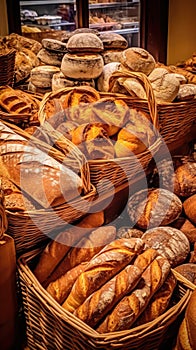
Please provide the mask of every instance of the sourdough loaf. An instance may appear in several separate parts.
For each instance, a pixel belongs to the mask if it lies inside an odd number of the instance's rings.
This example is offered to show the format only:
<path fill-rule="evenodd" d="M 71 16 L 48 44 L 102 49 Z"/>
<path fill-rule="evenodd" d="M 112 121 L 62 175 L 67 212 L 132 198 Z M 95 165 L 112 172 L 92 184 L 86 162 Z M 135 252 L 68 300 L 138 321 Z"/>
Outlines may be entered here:
<path fill-rule="evenodd" d="M 100 38 L 103 43 L 104 49 L 125 49 L 128 47 L 128 43 L 126 39 L 121 35 L 116 33 L 110 32 L 111 33 L 103 32 L 100 34 Z"/>
<path fill-rule="evenodd" d="M 43 66 L 36 67 L 31 70 L 30 77 L 30 82 L 35 86 L 39 88 L 51 88 L 52 86 L 52 78 L 54 74 L 59 72 L 61 70 L 57 67 L 55 66 L 45 65 L 41 65 Z"/>
<path fill-rule="evenodd" d="M 93 86 L 91 87 L 95 88 L 95 83 L 94 79 L 85 80 L 81 80 L 71 79 L 67 77 L 61 72 L 57 73 L 55 73 L 52 77 L 52 91 L 54 91 L 58 90 L 62 88 L 80 86 L 86 85 L 88 86 Z"/>
<path fill-rule="evenodd" d="M 50 51 L 55 51 L 64 53 L 68 51 L 67 50 L 66 44 L 59 40 L 57 40 L 49 38 L 46 38 L 42 39 L 42 44 L 43 48 L 44 48 Z"/>
<path fill-rule="evenodd" d="M 194 225 L 196 225 L 196 194 L 193 195 L 186 199 L 183 203 L 183 207 L 186 215 L 191 222 L 193 222 Z"/>
<path fill-rule="evenodd" d="M 111 76 L 113 72 L 118 71 L 120 67 L 120 62 L 111 62 L 109 63 L 104 65 L 103 70 L 101 74 L 97 80 L 97 86 L 98 90 L 104 92 L 108 92 L 109 90 L 109 82 L 110 76 Z"/>
<path fill-rule="evenodd" d="M 148 75 L 152 72 L 155 67 L 155 60 L 153 56 L 147 51 L 142 48 L 136 47 L 131 47 L 123 51 L 122 56 L 121 62 L 124 67 L 129 70 L 137 72 L 141 72 L 147 75 Z"/>
<path fill-rule="evenodd" d="M 99 37 L 95 34 L 91 33 L 77 33 L 79 34 L 75 34 L 70 37 L 67 43 L 67 49 L 69 52 L 78 53 L 88 53 L 86 52 L 93 53 L 98 53 L 103 51 L 104 47 L 102 42 Z"/>
<path fill-rule="evenodd" d="M 55 52 L 49 51 L 43 48 L 38 52 L 37 56 L 43 64 L 48 65 L 50 65 L 60 67 L 61 65 L 61 63 L 64 53 L 60 52 Z"/>
<path fill-rule="evenodd" d="M 61 70 L 66 77 L 74 79 L 83 79 L 85 80 L 98 78 L 98 77 L 102 72 L 104 64 L 103 59 L 101 55 L 97 53 L 93 54 L 74 54 L 68 53 L 63 56 L 63 57 L 61 65 Z"/>

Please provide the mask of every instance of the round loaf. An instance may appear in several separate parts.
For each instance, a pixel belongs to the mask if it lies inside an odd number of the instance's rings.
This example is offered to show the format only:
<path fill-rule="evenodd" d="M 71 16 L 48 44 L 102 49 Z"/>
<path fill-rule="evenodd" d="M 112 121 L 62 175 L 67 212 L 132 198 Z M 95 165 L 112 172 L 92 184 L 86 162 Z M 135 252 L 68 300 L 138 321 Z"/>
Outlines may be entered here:
<path fill-rule="evenodd" d="M 117 238 L 129 238 L 133 237 L 137 238 L 141 238 L 143 234 L 143 231 L 133 228 L 127 227 L 122 227 L 118 229 L 117 234 Z"/>
<path fill-rule="evenodd" d="M 188 197 L 196 193 L 196 162 L 187 162 L 177 167 L 174 174 L 174 193 L 179 196 L 186 197 Z"/>
<path fill-rule="evenodd" d="M 80 33 L 78 34 L 72 35 L 69 39 L 67 43 L 67 49 L 69 52 L 78 53 L 88 53 L 86 52 L 93 53 L 98 53 L 103 51 L 104 49 L 103 43 L 102 42 L 96 34 L 90 33 Z"/>
<path fill-rule="evenodd" d="M 146 231 L 142 236 L 142 240 L 144 241 L 145 245 L 145 249 L 152 248 L 158 250 L 159 254 L 165 257 L 170 261 L 171 267 L 174 267 L 181 264 L 185 261 L 187 257 L 190 252 L 190 245 L 188 240 L 186 236 L 179 230 L 172 227 L 167 226 L 165 227 L 156 227 Z"/>
<path fill-rule="evenodd" d="M 104 47 L 104 49 L 125 49 L 128 47 L 128 43 L 127 41 L 122 35 L 115 33 L 110 32 L 110 33 L 105 32 L 100 34 L 100 39 L 102 40 Z"/>
<path fill-rule="evenodd" d="M 196 85 L 194 84 L 183 84 L 185 85 L 181 85 L 178 92 L 176 99 L 179 101 L 181 101 L 189 99 L 195 98 L 196 94 Z"/>
<path fill-rule="evenodd" d="M 155 98 L 158 103 L 167 102 L 172 102 L 176 97 L 178 93 L 180 85 L 180 82 L 173 73 L 169 73 L 166 69 L 162 68 L 155 68 L 148 77 L 151 83 L 155 97 Z"/>
<path fill-rule="evenodd" d="M 61 37 L 61 41 L 65 43 L 67 43 L 70 37 L 76 34 L 86 33 L 87 34 L 92 33 L 98 36 L 100 35 L 99 31 L 95 29 L 89 28 L 85 28 L 85 27 L 83 28 L 78 28 L 71 32 L 65 32 Z"/>
<path fill-rule="evenodd" d="M 186 215 L 190 220 L 191 221 L 196 225 L 196 194 L 194 194 L 194 195 L 186 199 L 183 203 L 183 207 Z"/>
<path fill-rule="evenodd" d="M 105 65 L 104 64 L 103 70 L 101 74 L 97 80 L 97 86 L 98 90 L 104 92 L 108 92 L 109 90 L 109 80 L 113 72 L 115 72 L 119 70 L 120 66 L 120 62 L 111 62 Z"/>
<path fill-rule="evenodd" d="M 187 279 L 192 283 L 196 285 L 196 264 L 192 263 L 184 263 L 186 264 L 181 264 L 175 267 L 174 269 L 183 276 Z"/>
<path fill-rule="evenodd" d="M 94 89 L 95 87 L 95 83 L 94 79 L 86 80 L 79 80 L 67 78 L 62 72 L 58 72 L 60 73 L 55 73 L 52 78 L 52 91 L 54 91 L 58 90 L 62 88 L 69 87 L 81 86 L 83 85 L 92 86 Z"/>
<path fill-rule="evenodd" d="M 50 51 L 55 51 L 64 53 L 68 51 L 67 50 L 66 44 L 58 40 L 53 39 L 49 38 L 46 38 L 42 39 L 42 44 L 43 48 L 44 48 Z"/>
<path fill-rule="evenodd" d="M 43 63 L 47 65 L 57 66 L 60 67 L 61 65 L 61 63 L 64 53 L 59 52 L 55 52 L 49 51 L 43 48 L 38 52 L 37 56 L 40 60 Z"/>
<path fill-rule="evenodd" d="M 181 213 L 182 209 L 182 203 L 176 195 L 169 191 L 165 189 L 155 189 L 145 189 L 135 193 L 129 198 L 128 203 L 128 213 L 131 221 L 134 225 L 136 223 L 139 228 L 145 229 L 153 227 L 168 225 L 179 217 Z"/>
<path fill-rule="evenodd" d="M 175 349 L 178 350 L 195 350 L 196 348 L 196 290 L 194 290 L 189 301 L 188 305 L 186 309 L 184 318 L 180 326 L 177 338 L 177 341 Z"/>
<path fill-rule="evenodd" d="M 44 66 L 39 66 L 32 69 L 31 71 L 30 80 L 33 85 L 40 88 L 47 88 L 51 87 L 52 83 L 52 78 L 54 74 L 60 72 L 60 70 L 59 68 L 55 66 L 43 65 Z"/>
<path fill-rule="evenodd" d="M 180 229 L 187 237 L 190 243 L 192 243 L 196 242 L 196 226 L 191 223 L 188 219 L 186 219 L 183 224 L 180 228 Z"/>
<path fill-rule="evenodd" d="M 104 64 L 102 56 L 98 54 L 79 55 L 66 53 L 68 54 L 65 54 L 62 60 L 61 66 L 61 70 L 65 76 L 75 79 L 85 79 L 85 80 L 98 78 L 101 74 L 103 69 Z"/>
<path fill-rule="evenodd" d="M 135 47 L 131 47 L 123 51 L 122 56 L 121 62 L 124 67 L 129 70 L 137 72 L 141 72 L 147 75 L 148 75 L 152 72 L 155 67 L 155 60 L 153 56 L 147 51 L 142 48 Z"/>
<path fill-rule="evenodd" d="M 122 58 L 122 54 L 124 50 L 120 49 L 112 49 L 108 50 L 104 50 L 101 54 L 103 58 L 104 62 L 105 65 L 112 62 L 121 62 Z"/>
<path fill-rule="evenodd" d="M 118 78 L 112 89 L 109 90 L 112 92 L 119 93 L 123 93 L 127 95 L 127 92 L 130 96 L 135 97 L 141 99 L 147 99 L 146 93 L 143 87 L 140 82 L 135 79 L 131 78 Z"/>

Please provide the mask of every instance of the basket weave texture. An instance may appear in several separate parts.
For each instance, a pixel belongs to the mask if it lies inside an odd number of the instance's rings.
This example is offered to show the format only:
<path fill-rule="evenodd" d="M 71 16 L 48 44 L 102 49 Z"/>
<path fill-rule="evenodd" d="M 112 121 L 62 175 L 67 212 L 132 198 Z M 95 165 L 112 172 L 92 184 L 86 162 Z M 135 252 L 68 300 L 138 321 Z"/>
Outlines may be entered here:
<path fill-rule="evenodd" d="M 88 164 L 85 159 L 85 158 L 78 148 L 76 147 L 66 139 L 67 149 L 68 154 L 66 156 L 66 165 L 76 170 L 80 169 L 80 175 L 83 185 L 83 194 L 67 203 L 66 202 L 53 208 L 36 210 L 29 212 L 13 212 L 6 210 L 9 223 L 8 232 L 14 239 L 15 241 L 17 256 L 31 249 L 48 240 L 48 235 L 59 228 L 64 228 L 69 223 L 73 222 L 86 214 L 89 210 L 96 193 L 95 187 L 90 182 L 90 174 Z M 15 125 L 4 122 L 5 125 L 9 126 L 12 130 L 30 141 L 30 143 L 44 151 L 59 162 L 63 163 L 65 159 L 65 155 L 50 145 L 43 142 L 35 138 L 16 126 Z"/>
<path fill-rule="evenodd" d="M 139 154 L 127 157 L 110 159 L 105 160 L 101 159 L 92 160 L 88 160 L 90 171 L 91 183 L 102 192 L 105 192 L 126 182 L 132 183 L 136 181 L 137 175 L 147 169 L 150 161 L 160 148 L 162 141 L 159 132 L 159 123 L 156 104 L 152 88 L 146 76 L 141 73 L 130 73 L 133 77 L 138 79 L 144 88 L 148 97 L 147 106 L 147 113 L 153 126 L 156 137 L 156 141 L 145 151 Z M 45 95 L 41 103 L 38 116 L 41 125 L 44 125 L 46 118 L 45 107 L 46 103 L 55 97 L 57 98 L 66 94 L 75 88 L 65 88 L 53 93 L 49 93 Z M 135 108 L 134 100 L 128 96 L 120 94 L 108 93 L 100 93 L 100 97 L 115 97 L 115 99 L 121 99 L 131 108 Z"/>
<path fill-rule="evenodd" d="M 0 86 L 3 85 L 8 85 L 13 86 L 14 82 L 14 77 L 15 59 L 16 51 L 13 49 L 12 49 L 5 53 L 1 53 L 0 51 Z"/>
<path fill-rule="evenodd" d="M 132 349 L 145 350 L 157 350 L 161 344 L 165 341 L 168 332 L 184 311 L 189 301 L 192 291 L 195 287 L 189 286 L 189 282 L 179 274 L 176 276 L 178 280 L 176 292 L 176 304 L 163 314 L 153 321 L 129 330 L 110 333 L 100 334 L 73 315 L 62 308 L 48 293 L 40 284 L 35 277 L 30 269 L 29 265 L 33 260 L 39 254 L 40 250 L 35 250 L 20 257 L 18 261 L 18 267 L 26 322 L 27 330 L 27 342 L 30 349 L 61 350 L 59 349 L 74 350 L 91 350 L 100 349 L 104 350 L 117 349 L 128 350 Z"/>

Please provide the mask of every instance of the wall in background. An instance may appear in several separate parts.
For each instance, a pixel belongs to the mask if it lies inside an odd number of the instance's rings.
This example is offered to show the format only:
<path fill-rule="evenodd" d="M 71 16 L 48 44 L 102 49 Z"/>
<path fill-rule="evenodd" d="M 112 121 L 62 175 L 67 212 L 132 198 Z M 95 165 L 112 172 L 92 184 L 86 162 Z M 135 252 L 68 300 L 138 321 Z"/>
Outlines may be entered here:
<path fill-rule="evenodd" d="M 169 0 L 169 14 L 168 41 L 167 64 L 174 64 L 180 61 L 182 61 L 192 56 L 193 52 L 196 52 L 196 0 Z"/>
<path fill-rule="evenodd" d="M 7 11 L 6 0 L 0 0 L 0 12 L 1 16 L 0 25 L 0 36 L 3 36 L 8 34 L 8 28 L 7 15 Z"/>

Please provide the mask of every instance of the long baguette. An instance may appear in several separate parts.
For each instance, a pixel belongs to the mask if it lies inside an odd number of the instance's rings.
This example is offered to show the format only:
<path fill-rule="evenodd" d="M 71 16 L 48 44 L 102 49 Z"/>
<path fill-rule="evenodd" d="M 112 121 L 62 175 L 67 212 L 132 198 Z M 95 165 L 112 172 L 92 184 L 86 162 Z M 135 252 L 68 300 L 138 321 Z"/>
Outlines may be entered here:
<path fill-rule="evenodd" d="M 126 266 L 130 263 L 133 258 L 142 251 L 144 245 L 142 240 L 138 238 L 133 238 L 129 239 L 121 238 L 109 244 L 98 253 L 95 257 L 91 259 L 87 266 L 85 270 L 78 278 L 74 284 L 72 289 L 68 297 L 65 301 L 62 306 L 68 311 L 73 312 L 81 305 L 88 296 L 98 289 L 105 283 Z"/>
<path fill-rule="evenodd" d="M 71 248 L 68 253 L 65 257 L 55 269 L 44 284 L 45 287 L 49 285 L 51 282 L 55 281 L 65 274 L 69 270 L 83 262 L 90 261 L 91 258 L 100 251 L 103 247 L 116 239 L 116 228 L 113 226 L 104 226 L 97 228 L 84 237 L 77 243 L 75 247 Z"/>
<path fill-rule="evenodd" d="M 74 314 L 83 321 L 91 327 L 95 327 L 100 320 L 112 309 L 117 302 L 134 289 L 140 279 L 143 272 L 148 266 L 155 258 L 158 254 L 156 250 L 152 249 L 149 249 L 140 254 L 141 257 L 138 261 L 136 257 L 135 264 L 126 266 L 123 270 L 106 283 L 99 289 L 89 296 L 80 307 L 75 310 Z"/>
<path fill-rule="evenodd" d="M 124 297 L 116 306 L 113 310 L 98 327 L 97 330 L 99 333 L 103 333 L 112 332 L 116 331 L 129 329 L 136 320 L 144 310 L 147 306 L 150 300 L 156 291 L 161 287 L 168 275 L 171 267 L 167 259 L 161 256 L 157 256 L 152 262 L 144 272 L 140 281 L 136 289 L 129 295 Z"/>
<path fill-rule="evenodd" d="M 75 244 L 84 236 L 89 232 L 91 232 L 93 228 L 101 226 L 104 222 L 104 212 L 98 212 L 90 214 L 86 217 L 79 223 L 75 226 L 73 226 L 69 229 L 62 232 L 57 236 L 55 240 L 50 242 L 46 247 L 42 253 L 38 262 L 34 270 L 34 273 L 38 280 L 42 283 L 46 280 L 65 256 L 71 248 Z"/>

